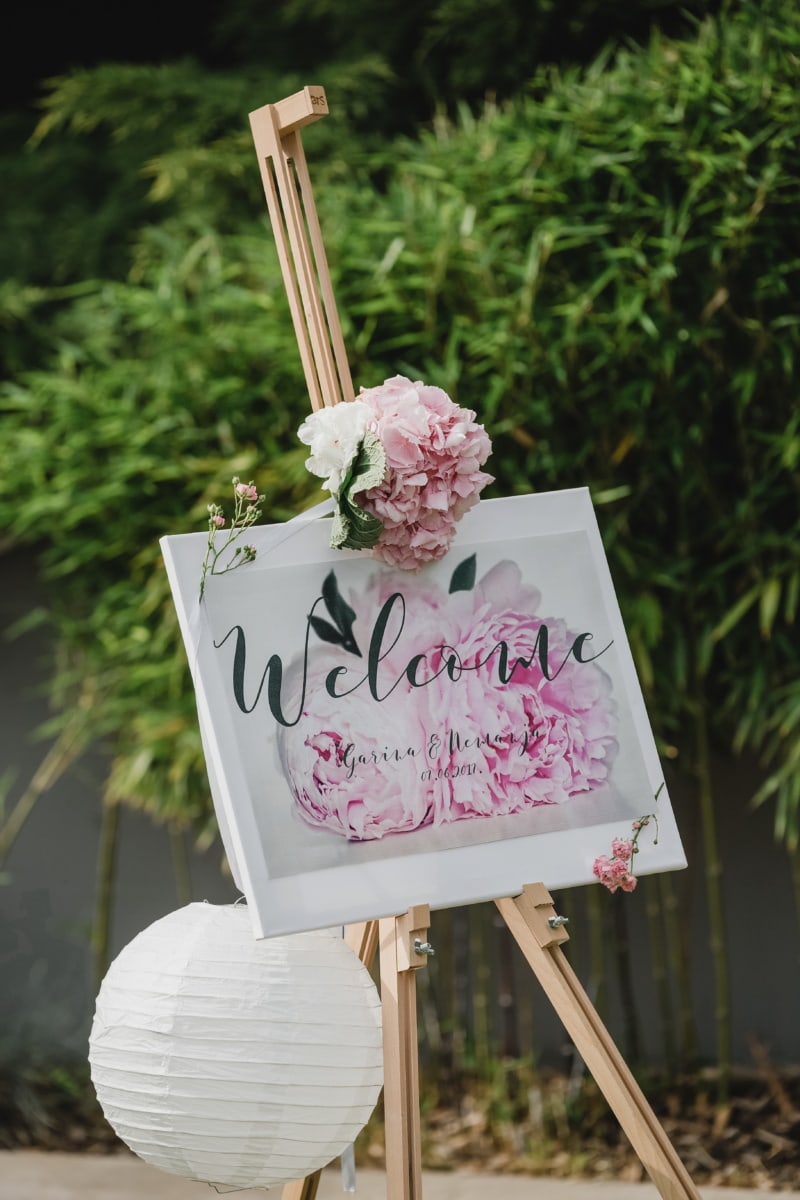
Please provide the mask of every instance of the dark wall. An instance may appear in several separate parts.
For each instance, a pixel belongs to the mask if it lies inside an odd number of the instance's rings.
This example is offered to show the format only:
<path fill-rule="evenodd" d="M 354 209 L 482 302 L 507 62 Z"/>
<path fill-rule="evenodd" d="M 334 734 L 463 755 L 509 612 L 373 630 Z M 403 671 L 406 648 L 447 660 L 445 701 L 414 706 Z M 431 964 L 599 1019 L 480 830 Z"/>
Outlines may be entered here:
<path fill-rule="evenodd" d="M 94 912 L 96 860 L 101 819 L 102 753 L 84 757 L 37 803 L 15 843 L 0 882 L 0 1064 L 18 1061 L 53 1063 L 84 1057 L 96 990 L 89 942 Z M 770 810 L 748 811 L 747 798 L 756 789 L 757 771 L 740 763 L 717 760 L 715 776 L 729 962 L 734 1061 L 750 1064 L 753 1038 L 766 1047 L 775 1066 L 800 1063 L 800 942 L 787 853 L 773 841 Z M 441 941 L 475 929 L 489 969 L 487 992 L 494 1002 L 491 1019 L 497 1043 L 502 1045 L 504 1026 L 512 1027 L 518 1053 L 561 1062 L 566 1036 L 515 947 L 504 948 L 505 931 L 495 923 L 493 906 L 476 906 L 476 910 L 434 915 L 432 935 L 441 952 L 419 990 L 443 991 L 443 965 L 454 960 Z M 112 956 L 151 922 L 180 905 L 168 835 L 140 814 L 121 811 L 110 945 Z M 34 741 L 34 731 L 49 714 L 43 694 L 47 659 L 41 632 L 0 642 L 0 773 L 11 766 L 18 774 L 9 802 L 12 806 L 41 759 L 47 744 Z M 689 788 L 671 784 L 672 797 L 690 863 L 689 870 L 671 876 L 680 904 L 680 932 L 690 952 L 693 1017 L 701 1059 L 715 1061 L 717 1022 L 697 805 Z M 636 1014 L 645 1055 L 659 1057 L 660 1037 L 646 906 L 654 880 L 643 879 L 634 896 L 618 896 L 630 934 Z M 43 599 L 28 557 L 20 554 L 3 558 L 0 620 L 4 629 Z M 222 855 L 218 842 L 204 855 L 189 853 L 192 898 L 227 904 L 237 898 L 234 886 L 221 870 Z M 589 951 L 588 888 L 557 896 L 557 905 L 570 914 L 573 960 L 583 983 L 594 992 Z M 610 963 L 606 991 L 606 1020 L 623 1049 L 625 1033 L 613 967 Z M 466 973 L 465 987 L 480 966 L 465 960 L 455 966 Z M 463 1020 L 469 1022 L 471 1008 L 468 995 L 463 996 Z"/>

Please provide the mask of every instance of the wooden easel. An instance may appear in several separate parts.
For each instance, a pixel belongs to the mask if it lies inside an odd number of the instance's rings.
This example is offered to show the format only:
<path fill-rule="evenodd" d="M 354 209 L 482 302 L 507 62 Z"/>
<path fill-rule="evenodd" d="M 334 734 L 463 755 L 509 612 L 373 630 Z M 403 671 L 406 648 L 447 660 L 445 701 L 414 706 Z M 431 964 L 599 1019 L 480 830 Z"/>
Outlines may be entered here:
<path fill-rule="evenodd" d="M 352 399 L 354 393 L 300 134 L 301 127 L 329 113 L 325 93 L 320 87 L 305 87 L 302 92 L 250 113 L 251 126 L 312 407 Z M 545 885 L 537 883 L 525 887 L 520 895 L 496 900 L 497 907 L 663 1200 L 700 1200 L 698 1191 L 561 949 L 568 936 Z M 429 906 L 419 904 L 400 916 L 349 926 L 345 933 L 349 945 L 368 966 L 380 942 L 380 969 L 383 1034 L 387 1200 L 422 1200 L 415 972 L 426 964 Z M 285 1185 L 282 1200 L 313 1200 L 320 1182 L 319 1173 Z"/>

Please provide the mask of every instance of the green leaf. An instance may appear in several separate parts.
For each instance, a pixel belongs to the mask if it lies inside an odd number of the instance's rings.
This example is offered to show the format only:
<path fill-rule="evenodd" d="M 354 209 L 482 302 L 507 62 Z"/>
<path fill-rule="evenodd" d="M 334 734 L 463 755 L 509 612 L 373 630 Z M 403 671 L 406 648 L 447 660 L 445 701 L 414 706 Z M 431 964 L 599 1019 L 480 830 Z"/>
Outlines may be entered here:
<path fill-rule="evenodd" d="M 341 635 L 338 639 L 346 650 L 361 657 L 361 653 L 358 647 L 353 631 L 353 627 L 356 617 L 356 613 L 341 595 L 335 573 L 332 569 L 323 581 L 322 592 L 323 599 L 330 614 Z"/>
<path fill-rule="evenodd" d="M 800 592 L 800 571 L 795 570 L 792 574 L 789 579 L 786 591 L 785 602 L 785 618 L 788 624 L 792 625 L 795 620 Z"/>
<path fill-rule="evenodd" d="M 333 644 L 342 644 L 343 639 L 340 631 L 323 619 L 310 615 L 308 619 L 312 628 L 319 638 L 324 641 Z"/>
<path fill-rule="evenodd" d="M 763 637 L 768 639 L 771 635 L 772 628 L 779 604 L 781 593 L 781 581 L 776 576 L 767 581 L 763 588 L 760 598 L 759 611 L 759 618 L 760 630 Z"/>
<path fill-rule="evenodd" d="M 383 482 L 386 469 L 386 456 L 380 440 L 373 433 L 367 433 L 346 474 L 339 492 L 337 508 L 334 518 L 330 543 L 332 548 L 361 550 L 370 548 L 376 544 L 384 525 L 378 518 L 362 509 L 356 502 L 355 496 Z"/>
<path fill-rule="evenodd" d="M 329 613 L 336 626 L 343 632 L 351 629 L 356 617 L 355 612 L 341 595 L 335 573 L 332 569 L 325 578 L 322 587 L 322 596 Z"/>
<path fill-rule="evenodd" d="M 476 577 L 476 554 L 473 553 L 459 564 L 454 570 L 450 581 L 449 590 L 450 594 L 460 591 L 469 591 L 474 588 Z"/>
<path fill-rule="evenodd" d="M 727 612 L 710 634 L 710 641 L 715 642 L 722 640 L 742 618 L 758 599 L 761 590 L 760 586 L 755 586 L 742 596 Z"/>

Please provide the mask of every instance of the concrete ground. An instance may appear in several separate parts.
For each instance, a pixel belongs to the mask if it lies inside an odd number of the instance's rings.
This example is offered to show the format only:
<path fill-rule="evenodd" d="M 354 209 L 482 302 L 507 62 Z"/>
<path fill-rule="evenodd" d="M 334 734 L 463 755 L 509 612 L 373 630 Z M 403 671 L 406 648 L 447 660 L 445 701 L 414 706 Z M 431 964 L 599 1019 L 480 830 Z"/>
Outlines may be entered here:
<path fill-rule="evenodd" d="M 167 1175 L 128 1155 L 98 1156 L 21 1150 L 0 1152 L 0 1200 L 204 1200 L 217 1194 L 206 1185 Z M 658 1200 L 656 1189 L 650 1184 L 534 1179 L 519 1176 L 503 1177 L 462 1172 L 426 1172 L 423 1176 L 423 1200 L 535 1200 Z M 365 1169 L 357 1174 L 357 1196 L 364 1200 L 384 1200 L 386 1194 L 384 1173 Z M 738 1189 L 700 1189 L 703 1200 L 755 1200 L 776 1194 Z M 343 1196 L 339 1170 L 331 1168 L 324 1173 L 317 1200 L 338 1200 Z M 244 1200 L 265 1196 L 264 1191 L 245 1190 L 232 1193 Z M 779 1193 L 784 1200 L 800 1200 L 800 1193 Z M 269 1195 L 279 1196 L 277 1188 Z"/>

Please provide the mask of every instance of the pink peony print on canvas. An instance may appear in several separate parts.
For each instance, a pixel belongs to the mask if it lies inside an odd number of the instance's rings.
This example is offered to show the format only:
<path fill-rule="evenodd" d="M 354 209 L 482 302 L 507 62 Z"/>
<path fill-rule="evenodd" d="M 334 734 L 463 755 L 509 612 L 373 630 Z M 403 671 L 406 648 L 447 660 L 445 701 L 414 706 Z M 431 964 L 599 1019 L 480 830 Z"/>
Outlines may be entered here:
<path fill-rule="evenodd" d="M 562 620 L 540 613 L 541 593 L 524 583 L 516 563 L 503 560 L 476 582 L 473 556 L 455 569 L 449 591 L 425 574 L 411 576 L 401 571 L 376 571 L 363 594 L 339 595 L 334 571 L 325 582 L 328 619 L 309 618 L 315 648 L 307 670 L 296 662 L 286 674 L 287 707 L 304 692 L 301 720 L 278 731 L 278 752 L 298 816 L 307 824 L 354 841 L 368 841 L 451 822 L 516 814 L 544 805 L 560 805 L 608 784 L 617 749 L 617 713 L 609 677 L 597 661 L 603 648 L 592 651 Z M 378 657 L 365 645 L 377 611 L 387 615 Z M 346 686 L 371 670 L 375 673 L 370 686 Z"/>

